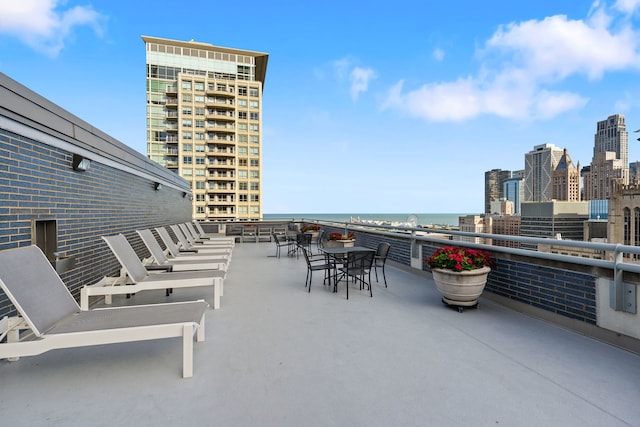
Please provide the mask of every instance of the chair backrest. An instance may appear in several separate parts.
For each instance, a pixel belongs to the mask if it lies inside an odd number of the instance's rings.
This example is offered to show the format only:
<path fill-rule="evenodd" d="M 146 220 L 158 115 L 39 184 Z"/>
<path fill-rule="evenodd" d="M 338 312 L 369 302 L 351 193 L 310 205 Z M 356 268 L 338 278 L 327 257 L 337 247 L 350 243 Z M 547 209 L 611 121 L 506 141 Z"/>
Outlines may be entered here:
<path fill-rule="evenodd" d="M 191 246 L 182 232 L 180 228 L 176 225 L 170 225 L 171 230 L 174 232 L 182 249 L 189 249 Z"/>
<path fill-rule="evenodd" d="M 157 264 L 161 265 L 169 262 L 169 260 L 166 256 L 160 245 L 153 234 L 148 228 L 143 230 L 136 230 L 149 251 L 151 255 L 155 260 Z"/>
<path fill-rule="evenodd" d="M 371 250 L 372 251 L 356 251 L 348 252 L 346 265 L 348 271 L 353 270 L 362 270 L 362 272 L 371 268 L 373 263 L 375 252 Z"/>
<path fill-rule="evenodd" d="M 312 239 L 312 235 L 310 234 L 302 233 L 298 233 L 296 236 L 296 240 L 298 245 L 304 247 L 309 247 Z"/>
<path fill-rule="evenodd" d="M 276 233 L 272 233 L 272 235 L 274 239 L 274 241 L 276 244 L 277 246 L 280 242 L 278 236 Z"/>
<path fill-rule="evenodd" d="M 154 228 L 163 241 L 169 252 L 172 257 L 177 257 L 180 253 L 179 249 L 167 230 L 163 227 Z"/>
<path fill-rule="evenodd" d="M 187 222 L 183 224 L 189 232 L 195 241 L 203 237 L 197 232 L 192 223 Z"/>
<path fill-rule="evenodd" d="M 123 268 L 134 283 L 141 282 L 148 276 L 148 272 L 138 257 L 138 256 L 123 234 L 117 234 L 119 235 L 107 236 L 102 236 L 102 238 L 107 244 L 120 263 Z"/>
<path fill-rule="evenodd" d="M 199 221 L 195 220 L 192 222 L 193 224 L 197 230 L 200 237 L 204 238 L 207 236 Z"/>
<path fill-rule="evenodd" d="M 79 311 L 79 306 L 42 251 L 35 245 L 0 252 L 0 286 L 32 330 L 38 337 L 45 333 L 58 322 Z"/>
<path fill-rule="evenodd" d="M 184 223 L 179 223 L 181 224 L 177 224 L 177 228 L 179 229 L 182 234 L 190 247 L 196 244 L 196 237 L 194 237 Z"/>
<path fill-rule="evenodd" d="M 376 254 L 375 254 L 377 258 L 381 259 L 385 259 L 387 256 L 391 245 L 385 242 L 380 242 L 377 248 Z"/>
<path fill-rule="evenodd" d="M 301 248 L 303 252 L 307 266 L 311 266 L 310 256 L 309 249 L 303 246 L 301 246 Z"/>

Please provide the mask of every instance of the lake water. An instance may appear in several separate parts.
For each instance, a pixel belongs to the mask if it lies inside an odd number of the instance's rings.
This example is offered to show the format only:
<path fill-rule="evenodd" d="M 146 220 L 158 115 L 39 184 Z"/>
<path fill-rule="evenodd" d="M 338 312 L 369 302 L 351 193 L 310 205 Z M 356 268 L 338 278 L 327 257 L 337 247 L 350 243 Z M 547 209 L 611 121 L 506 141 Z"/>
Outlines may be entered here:
<path fill-rule="evenodd" d="M 412 214 L 396 213 L 360 213 L 346 214 L 342 213 L 330 214 L 325 213 L 321 214 L 305 213 L 306 214 L 294 213 L 289 213 L 285 214 L 263 214 L 264 220 L 285 219 L 302 219 L 300 218 L 331 221 L 348 222 L 352 218 L 358 218 L 361 220 L 368 220 L 399 222 L 408 222 L 408 217 Z M 417 224 L 422 226 L 431 225 L 446 225 L 458 227 L 459 223 L 459 216 L 471 215 L 466 213 L 451 213 L 429 214 L 421 213 L 423 214 L 414 214 L 418 218 Z"/>

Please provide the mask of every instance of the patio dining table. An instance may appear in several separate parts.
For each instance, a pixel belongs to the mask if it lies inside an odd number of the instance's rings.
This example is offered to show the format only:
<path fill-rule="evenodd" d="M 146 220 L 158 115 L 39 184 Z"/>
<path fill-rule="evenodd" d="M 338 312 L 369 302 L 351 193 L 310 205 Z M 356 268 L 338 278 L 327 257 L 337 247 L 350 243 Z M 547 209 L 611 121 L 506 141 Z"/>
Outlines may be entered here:
<path fill-rule="evenodd" d="M 361 246 L 353 246 L 351 247 L 324 247 L 320 250 L 325 253 L 329 258 L 333 260 L 334 266 L 334 286 L 333 293 L 337 292 L 337 285 L 339 280 L 337 274 L 337 268 L 335 268 L 335 264 L 342 264 L 346 261 L 348 254 L 352 252 L 363 251 L 370 251 L 375 253 L 377 250 Z"/>

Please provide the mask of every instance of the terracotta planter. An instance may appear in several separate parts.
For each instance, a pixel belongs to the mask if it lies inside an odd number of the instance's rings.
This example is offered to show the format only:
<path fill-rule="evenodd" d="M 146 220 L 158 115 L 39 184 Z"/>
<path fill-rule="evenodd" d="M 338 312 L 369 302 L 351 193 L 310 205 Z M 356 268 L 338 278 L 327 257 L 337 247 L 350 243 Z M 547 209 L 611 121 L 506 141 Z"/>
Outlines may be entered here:
<path fill-rule="evenodd" d="M 442 294 L 444 303 L 450 305 L 459 307 L 461 312 L 463 307 L 471 307 L 477 305 L 477 300 L 481 295 L 486 284 L 488 275 L 491 270 L 490 266 L 468 271 L 456 272 L 451 270 L 436 268 L 432 269 L 433 279 L 439 292 Z"/>

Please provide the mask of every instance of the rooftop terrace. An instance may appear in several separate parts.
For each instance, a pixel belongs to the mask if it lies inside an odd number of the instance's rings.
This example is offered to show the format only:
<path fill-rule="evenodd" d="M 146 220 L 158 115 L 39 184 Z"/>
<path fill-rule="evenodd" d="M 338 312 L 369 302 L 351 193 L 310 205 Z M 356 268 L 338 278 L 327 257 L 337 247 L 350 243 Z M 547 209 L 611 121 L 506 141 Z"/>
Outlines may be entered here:
<path fill-rule="evenodd" d="M 325 426 L 329 425 L 380 426 L 446 425 L 451 426 L 625 426 L 640 425 L 640 356 L 508 309 L 482 297 L 479 308 L 461 313 L 443 306 L 429 273 L 387 263 L 388 288 L 374 284 L 373 297 L 352 287 L 347 301 L 342 284 L 337 295 L 322 285 L 321 273 L 315 276 L 310 294 L 303 285 L 306 269 L 304 258 L 276 257 L 273 242 L 236 244 L 220 308 L 207 312 L 206 341 L 194 345 L 194 378 L 181 379 L 181 339 L 144 342 L 54 351 L 15 362 L 0 361 L 0 411 L 4 425 L 119 426 L 160 425 L 201 426 Z M 114 296 L 116 305 L 167 301 L 163 291 L 141 293 L 128 300 Z M 170 301 L 208 298 L 210 292 L 202 289 L 176 290 Z"/>

